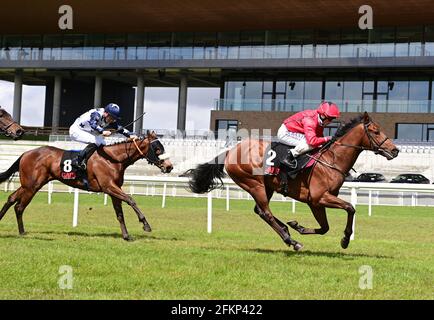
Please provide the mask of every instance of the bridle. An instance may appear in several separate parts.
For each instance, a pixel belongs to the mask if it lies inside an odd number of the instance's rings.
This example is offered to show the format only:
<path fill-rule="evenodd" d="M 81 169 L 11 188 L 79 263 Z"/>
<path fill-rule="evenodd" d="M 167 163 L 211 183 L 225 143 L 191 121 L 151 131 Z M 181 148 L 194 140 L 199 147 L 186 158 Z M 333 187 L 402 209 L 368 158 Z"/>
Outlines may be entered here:
<path fill-rule="evenodd" d="M 368 128 L 373 122 L 371 121 L 369 122 L 364 124 L 364 129 L 365 133 L 368 138 L 370 144 L 369 148 L 362 146 L 353 145 L 341 143 L 337 141 L 333 142 L 338 145 L 347 147 L 351 147 L 362 150 L 363 151 L 367 150 L 368 151 L 372 151 L 376 154 L 377 154 L 381 151 L 385 152 L 386 150 L 380 147 L 389 139 L 387 136 L 379 143 L 372 136 L 369 132 Z"/>
<path fill-rule="evenodd" d="M 8 137 L 11 136 L 12 132 L 8 131 L 8 129 L 14 124 L 13 120 L 11 123 L 4 128 L 0 128 L 0 132 L 4 134 L 4 135 Z"/>
<path fill-rule="evenodd" d="M 342 143 L 337 141 L 333 141 L 323 146 L 319 151 L 320 154 L 319 157 L 309 156 L 314 160 L 326 166 L 339 172 L 344 178 L 348 176 L 348 172 L 346 173 L 332 164 L 320 159 L 320 158 L 325 151 L 330 150 L 334 157 L 334 152 L 329 148 L 334 144 L 341 146 L 354 148 L 363 151 L 372 151 L 376 154 L 380 154 L 380 151 L 387 152 L 386 150 L 380 147 L 389 139 L 386 135 L 384 140 L 379 143 L 372 136 L 369 132 L 368 127 L 374 122 L 370 121 L 368 123 L 364 123 L 364 129 L 365 133 L 368 138 L 370 145 L 369 149 L 368 147 L 361 146 Z M 351 169 L 356 171 L 353 168 Z"/>
<path fill-rule="evenodd" d="M 159 139 L 156 139 L 152 141 L 149 142 L 149 146 L 147 154 L 144 154 L 141 150 L 136 142 L 138 140 L 135 138 L 134 137 L 133 142 L 136 148 L 142 157 L 143 157 L 147 160 L 149 164 L 158 166 L 164 161 L 160 159 L 159 159 L 157 154 L 156 153 L 153 144 Z"/>

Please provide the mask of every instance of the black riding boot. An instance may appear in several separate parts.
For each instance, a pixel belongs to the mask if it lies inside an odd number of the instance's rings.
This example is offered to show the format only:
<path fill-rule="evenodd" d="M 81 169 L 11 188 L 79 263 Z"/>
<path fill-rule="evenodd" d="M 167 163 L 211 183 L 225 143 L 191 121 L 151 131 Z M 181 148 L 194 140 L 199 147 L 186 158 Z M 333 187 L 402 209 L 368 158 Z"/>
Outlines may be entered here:
<path fill-rule="evenodd" d="M 87 161 L 93 153 L 98 147 L 95 143 L 90 143 L 92 144 L 87 145 L 85 149 L 81 150 L 76 159 L 73 160 L 72 165 L 75 166 L 80 169 L 85 170 L 86 170 L 86 165 Z"/>
<path fill-rule="evenodd" d="M 291 151 L 288 151 L 288 154 L 286 158 L 282 160 L 282 164 L 288 168 L 291 169 L 295 169 L 297 166 L 297 161 L 294 157 Z"/>

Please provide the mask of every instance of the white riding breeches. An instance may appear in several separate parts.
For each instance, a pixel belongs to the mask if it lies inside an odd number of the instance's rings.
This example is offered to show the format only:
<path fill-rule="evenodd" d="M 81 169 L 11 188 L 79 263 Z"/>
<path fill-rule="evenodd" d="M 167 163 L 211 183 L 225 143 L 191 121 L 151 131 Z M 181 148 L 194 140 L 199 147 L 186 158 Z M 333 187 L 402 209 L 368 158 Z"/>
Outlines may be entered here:
<path fill-rule="evenodd" d="M 304 134 L 292 132 L 288 131 L 288 130 L 284 124 L 282 124 L 278 131 L 277 136 L 280 141 L 281 142 L 290 146 L 294 146 L 296 148 L 291 149 L 291 151 L 294 157 L 296 157 L 313 149 L 310 145 L 308 145 Z"/>
<path fill-rule="evenodd" d="M 95 135 L 87 131 L 83 130 L 78 126 L 74 125 L 72 125 L 69 130 L 69 135 L 70 133 L 71 140 L 80 142 L 88 144 L 93 143 L 94 143 L 98 146 L 102 145 L 106 145 L 106 141 L 103 137 L 99 135 Z"/>

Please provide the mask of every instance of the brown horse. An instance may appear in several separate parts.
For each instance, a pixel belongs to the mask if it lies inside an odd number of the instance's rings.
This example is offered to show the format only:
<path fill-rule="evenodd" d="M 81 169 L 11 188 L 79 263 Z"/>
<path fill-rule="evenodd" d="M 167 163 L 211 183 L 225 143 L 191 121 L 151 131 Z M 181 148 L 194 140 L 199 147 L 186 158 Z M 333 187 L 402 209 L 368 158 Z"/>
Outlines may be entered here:
<path fill-rule="evenodd" d="M 121 189 L 126 168 L 138 160 L 144 158 L 151 164 L 156 165 L 164 173 L 169 173 L 173 168 L 169 158 L 163 159 L 164 147 L 153 132 L 137 140 L 130 139 L 124 142 L 99 148 L 90 158 L 87 166 L 88 190 L 95 192 L 103 192 L 111 196 L 114 209 L 121 228 L 123 240 L 131 240 L 125 225 L 122 207 L 122 200 L 131 206 L 136 213 L 145 231 L 150 232 L 151 228 L 145 217 L 137 206 L 134 200 Z M 49 146 L 45 146 L 25 152 L 7 171 L 0 173 L 0 183 L 6 180 L 14 173 L 19 171 L 21 186 L 10 196 L 0 212 L 0 221 L 9 208 L 16 202 L 15 209 L 20 235 L 25 233 L 22 217 L 23 212 L 37 191 L 51 180 L 58 180 L 74 188 L 86 189 L 82 180 L 64 180 L 61 175 L 61 161 L 64 150 Z"/>
<path fill-rule="evenodd" d="M 17 123 L 13 120 L 10 114 L 4 109 L 0 107 L 0 132 L 9 137 L 12 137 L 12 139 L 16 140 L 22 137 L 22 136 L 25 132 L 23 128 Z"/>
<path fill-rule="evenodd" d="M 353 166 L 362 150 L 369 150 L 381 155 L 390 160 L 396 157 L 399 151 L 389 138 L 383 133 L 378 125 L 370 119 L 369 115 L 366 113 L 354 119 L 339 129 L 332 141 L 320 151 L 320 155 L 313 166 L 298 174 L 294 179 L 289 181 L 288 196 L 299 201 L 307 203 L 321 228 L 315 229 L 302 227 L 295 221 L 289 222 L 289 225 L 301 234 L 325 234 L 329 229 L 325 208 L 337 208 L 344 209 L 347 213 L 347 222 L 341 244 L 344 249 L 348 247 L 352 231 L 353 218 L 356 211 L 351 204 L 337 197 L 346 175 Z M 262 140 L 244 140 L 232 149 L 217 157 L 211 162 L 200 165 L 189 172 L 190 178 L 189 184 L 191 192 L 204 193 L 216 188 L 221 184 L 224 168 L 235 183 L 245 190 L 252 196 L 256 203 L 254 211 L 273 228 L 288 246 L 293 246 L 296 251 L 300 250 L 304 245 L 292 239 L 286 225 L 274 217 L 269 207 L 269 202 L 274 192 L 282 193 L 281 180 L 276 176 L 268 176 L 253 174 L 262 166 L 265 152 L 270 142 Z M 241 159 L 248 159 L 251 161 L 241 161 Z"/>

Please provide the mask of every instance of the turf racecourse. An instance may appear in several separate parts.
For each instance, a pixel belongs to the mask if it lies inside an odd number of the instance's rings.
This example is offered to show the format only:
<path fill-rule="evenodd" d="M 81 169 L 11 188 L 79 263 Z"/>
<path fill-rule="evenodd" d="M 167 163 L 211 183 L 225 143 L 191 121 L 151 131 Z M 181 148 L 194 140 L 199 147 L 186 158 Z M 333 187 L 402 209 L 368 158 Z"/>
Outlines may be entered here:
<path fill-rule="evenodd" d="M 160 197 L 135 197 L 153 228 L 153 233 L 144 233 L 133 211 L 124 205 L 127 228 L 136 241 L 126 242 L 120 238 L 120 229 L 111 205 L 103 206 L 103 195 L 81 195 L 79 225 L 76 229 L 71 227 L 73 194 L 53 194 L 53 203 L 48 206 L 45 192 L 36 196 L 25 212 L 24 219 L 27 235 L 18 237 L 14 211 L 12 207 L 0 223 L 0 299 L 434 299 L 434 208 L 374 207 L 372 217 L 368 217 L 367 208 L 359 205 L 356 223 L 356 238 L 347 250 L 341 249 L 339 243 L 346 221 L 346 213 L 336 210 L 329 210 L 330 232 L 323 236 L 302 236 L 293 232 L 293 236 L 305 245 L 304 251 L 297 253 L 286 247 L 277 235 L 252 210 L 252 201 L 237 200 L 231 201 L 231 211 L 226 213 L 224 200 L 214 202 L 213 234 L 206 233 L 206 199 L 167 197 L 166 208 L 162 210 Z M 290 214 L 291 203 L 274 203 L 271 208 L 277 216 L 285 221 L 296 218 L 303 226 L 317 226 L 306 205 L 298 204 L 296 214 Z M 59 289 L 59 268 L 64 265 L 71 266 L 73 271 L 73 289 Z M 364 265 L 371 266 L 373 273 L 372 289 L 359 289 L 360 276 L 359 268 Z M 0 192 L 1 203 L 6 200 L 7 194 Z"/>

